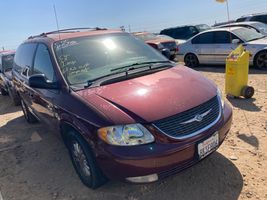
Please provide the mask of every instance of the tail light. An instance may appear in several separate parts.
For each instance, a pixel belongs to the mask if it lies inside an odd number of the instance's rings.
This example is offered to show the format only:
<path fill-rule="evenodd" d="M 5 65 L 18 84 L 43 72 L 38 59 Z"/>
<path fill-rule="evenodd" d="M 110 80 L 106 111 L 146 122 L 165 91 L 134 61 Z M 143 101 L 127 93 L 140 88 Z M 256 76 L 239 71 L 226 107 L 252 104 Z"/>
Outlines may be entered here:
<path fill-rule="evenodd" d="M 159 48 L 157 44 L 152 43 L 148 43 L 150 46 L 158 50 Z"/>

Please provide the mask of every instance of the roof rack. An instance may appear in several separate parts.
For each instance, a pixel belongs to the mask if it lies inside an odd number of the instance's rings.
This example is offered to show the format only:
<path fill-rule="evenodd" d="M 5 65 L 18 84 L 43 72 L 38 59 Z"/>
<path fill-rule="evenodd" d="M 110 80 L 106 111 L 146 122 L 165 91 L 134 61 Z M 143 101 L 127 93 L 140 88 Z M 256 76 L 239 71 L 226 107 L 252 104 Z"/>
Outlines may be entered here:
<path fill-rule="evenodd" d="M 68 33 L 79 32 L 81 30 L 107 30 L 107 28 L 101 28 L 97 27 L 93 28 L 89 27 L 84 27 L 80 28 L 74 28 L 62 29 L 49 32 L 45 32 L 38 35 L 28 37 L 28 39 L 31 39 L 39 37 L 45 37 L 50 34 L 63 33 Z"/>

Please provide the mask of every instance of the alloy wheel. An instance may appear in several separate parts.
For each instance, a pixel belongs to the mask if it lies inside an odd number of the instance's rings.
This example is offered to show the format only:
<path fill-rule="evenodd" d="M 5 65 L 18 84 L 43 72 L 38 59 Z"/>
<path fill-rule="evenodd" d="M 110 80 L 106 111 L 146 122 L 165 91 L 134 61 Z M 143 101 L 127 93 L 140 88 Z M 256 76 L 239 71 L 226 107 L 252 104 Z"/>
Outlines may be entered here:
<path fill-rule="evenodd" d="M 91 171 L 90 167 L 86 158 L 86 156 L 81 146 L 77 141 L 73 141 L 72 144 L 72 153 L 73 159 L 75 163 L 75 164 L 80 171 L 81 172 L 85 175 L 83 176 L 89 177 L 87 178 L 91 177 Z"/>
<path fill-rule="evenodd" d="M 261 53 L 257 56 L 256 63 L 257 68 L 261 69 L 266 68 L 267 68 L 267 52 L 263 52 Z"/>
<path fill-rule="evenodd" d="M 191 67 L 197 67 L 199 63 L 198 64 L 198 60 L 197 57 L 193 54 L 188 54 L 185 58 L 185 62 L 186 66 Z"/>

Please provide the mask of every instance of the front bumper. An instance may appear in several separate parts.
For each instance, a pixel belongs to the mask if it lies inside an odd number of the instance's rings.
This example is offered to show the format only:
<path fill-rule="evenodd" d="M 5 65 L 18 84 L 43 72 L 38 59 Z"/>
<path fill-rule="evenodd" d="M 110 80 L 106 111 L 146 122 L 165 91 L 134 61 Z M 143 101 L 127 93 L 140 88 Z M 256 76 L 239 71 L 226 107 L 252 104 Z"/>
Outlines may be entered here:
<path fill-rule="evenodd" d="M 150 129 L 156 136 L 156 142 L 146 145 L 127 147 L 118 147 L 101 143 L 97 146 L 97 162 L 103 172 L 108 178 L 122 181 L 135 182 L 130 180 L 139 180 L 139 182 L 150 182 L 167 177 L 193 165 L 200 161 L 197 151 L 197 144 L 201 141 L 209 137 L 218 131 L 219 135 L 219 145 L 221 145 L 230 129 L 232 120 L 232 110 L 228 104 L 225 104 L 222 117 L 216 124 L 209 129 L 191 138 L 178 141 L 167 137 L 156 130 Z"/>

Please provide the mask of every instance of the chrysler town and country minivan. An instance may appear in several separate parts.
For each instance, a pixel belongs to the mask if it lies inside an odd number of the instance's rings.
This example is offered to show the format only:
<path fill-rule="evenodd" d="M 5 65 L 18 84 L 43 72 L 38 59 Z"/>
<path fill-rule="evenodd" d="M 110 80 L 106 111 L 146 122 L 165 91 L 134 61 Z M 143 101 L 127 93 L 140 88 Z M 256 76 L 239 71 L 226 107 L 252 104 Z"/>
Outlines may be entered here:
<path fill-rule="evenodd" d="M 30 37 L 17 49 L 14 61 L 14 83 L 20 95 L 22 108 L 25 117 L 28 122 L 42 121 L 46 123 L 61 135 L 69 151 L 70 156 L 77 173 L 84 184 L 92 188 L 96 188 L 110 179 L 136 183 L 144 183 L 153 182 L 174 174 L 195 164 L 216 150 L 224 140 L 230 128 L 232 119 L 232 111 L 228 104 L 224 102 L 220 91 L 215 84 L 203 77 L 200 73 L 181 65 L 174 64 L 144 42 L 125 32 L 97 28 L 92 30 L 74 29 L 61 30 Z"/>

